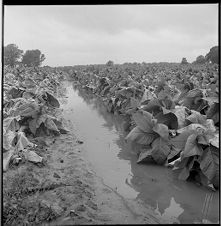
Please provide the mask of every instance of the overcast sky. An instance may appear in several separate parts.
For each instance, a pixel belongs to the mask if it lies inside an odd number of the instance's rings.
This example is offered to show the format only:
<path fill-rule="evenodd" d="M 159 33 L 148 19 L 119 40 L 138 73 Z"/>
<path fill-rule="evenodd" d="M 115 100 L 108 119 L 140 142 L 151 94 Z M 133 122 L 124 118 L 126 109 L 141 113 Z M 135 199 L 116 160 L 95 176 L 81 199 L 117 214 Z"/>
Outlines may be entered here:
<path fill-rule="evenodd" d="M 4 25 L 4 45 L 12 43 L 16 44 L 19 48 L 25 51 L 29 49 L 38 49 L 45 54 L 46 58 L 43 65 L 56 66 L 83 64 L 94 64 L 105 63 L 109 60 L 113 60 L 115 63 L 134 62 L 180 62 L 183 56 L 191 63 L 199 55 L 208 53 L 210 48 L 218 44 L 218 4 L 207 4 L 197 5 L 191 4 L 189 5 L 115 5 L 104 6 L 100 5 L 84 6 L 5 6 Z"/>

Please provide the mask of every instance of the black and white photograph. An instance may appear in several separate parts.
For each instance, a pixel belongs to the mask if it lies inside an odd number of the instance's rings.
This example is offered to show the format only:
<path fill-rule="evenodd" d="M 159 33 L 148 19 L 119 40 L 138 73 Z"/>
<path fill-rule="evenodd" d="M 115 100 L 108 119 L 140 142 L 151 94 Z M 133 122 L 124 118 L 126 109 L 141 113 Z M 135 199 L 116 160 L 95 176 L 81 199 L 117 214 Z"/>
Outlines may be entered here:
<path fill-rule="evenodd" d="M 219 3 L 139 4 L 17 5 L 3 4 L 2 27 L 1 137 L 2 141 L 2 224 L 6 226 L 69 225 L 198 224 L 220 224 L 220 179 L 219 116 L 220 112 L 219 97 L 219 75 L 220 71 L 219 46 Z"/>

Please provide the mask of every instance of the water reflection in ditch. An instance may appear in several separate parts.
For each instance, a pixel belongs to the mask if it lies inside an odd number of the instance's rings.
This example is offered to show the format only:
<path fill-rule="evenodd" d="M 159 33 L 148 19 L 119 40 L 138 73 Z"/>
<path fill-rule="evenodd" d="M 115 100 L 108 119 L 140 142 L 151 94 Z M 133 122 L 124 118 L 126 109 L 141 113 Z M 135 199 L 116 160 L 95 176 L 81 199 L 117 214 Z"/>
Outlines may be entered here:
<path fill-rule="evenodd" d="M 63 107 L 69 112 L 68 116 L 78 127 L 80 135 L 85 142 L 84 146 L 88 152 L 88 156 L 97 173 L 101 176 L 106 184 L 117 190 L 117 192 L 126 198 L 133 199 L 140 199 L 145 203 L 152 206 L 157 214 L 163 219 L 165 223 L 191 223 L 202 222 L 203 218 L 215 223 L 218 221 L 218 215 L 219 196 L 218 192 L 212 192 L 205 188 L 196 186 L 194 183 L 179 181 L 172 170 L 164 167 L 151 164 L 136 164 L 137 156 L 134 150 L 141 148 L 137 144 L 126 143 L 124 139 L 125 135 L 123 128 L 124 117 L 114 115 L 107 112 L 105 107 L 99 99 L 85 90 L 69 86 L 67 89 L 67 104 Z"/>

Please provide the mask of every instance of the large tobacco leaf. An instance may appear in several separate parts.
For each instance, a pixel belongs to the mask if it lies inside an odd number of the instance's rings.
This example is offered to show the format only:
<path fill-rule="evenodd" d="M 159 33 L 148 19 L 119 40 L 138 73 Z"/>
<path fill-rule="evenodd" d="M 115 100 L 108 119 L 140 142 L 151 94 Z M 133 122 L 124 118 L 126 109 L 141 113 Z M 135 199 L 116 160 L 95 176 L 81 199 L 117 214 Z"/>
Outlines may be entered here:
<path fill-rule="evenodd" d="M 125 113 L 130 114 L 132 114 L 136 112 L 140 105 L 140 101 L 133 97 L 131 97 L 130 100 L 130 105 L 124 110 L 126 110 Z"/>
<path fill-rule="evenodd" d="M 152 146 L 151 155 L 156 163 L 160 165 L 164 164 L 166 162 L 167 158 L 171 151 L 171 146 L 168 141 L 160 137 L 156 139 L 155 139 L 151 145 Z"/>
<path fill-rule="evenodd" d="M 142 130 L 137 126 L 136 127 L 132 129 L 128 135 L 127 134 L 126 140 L 130 140 L 139 144 L 146 145 L 150 145 L 156 137 L 158 137 L 157 133 L 154 133 L 154 131 L 145 132 Z"/>
<path fill-rule="evenodd" d="M 47 92 L 46 91 L 47 99 L 47 103 L 48 103 L 52 106 L 56 108 L 59 108 L 60 106 L 60 104 L 58 100 L 56 100 L 58 99 L 54 97 L 51 93 Z"/>
<path fill-rule="evenodd" d="M 162 107 L 159 100 L 156 98 L 151 99 L 148 103 L 149 104 L 144 105 L 142 108 L 142 110 L 146 111 L 154 115 L 154 116 L 161 112 L 162 112 Z"/>
<path fill-rule="evenodd" d="M 167 126 L 163 124 L 159 123 L 156 123 L 153 127 L 153 131 L 160 135 L 160 137 L 161 137 L 166 140 L 170 139 L 169 138 L 169 131 Z"/>
<path fill-rule="evenodd" d="M 201 90 L 199 89 L 196 89 L 189 91 L 182 103 L 183 105 L 184 106 L 192 110 L 194 110 L 198 111 L 202 110 L 205 105 L 206 107 L 206 101 L 203 100 L 203 94 Z"/>
<path fill-rule="evenodd" d="M 150 148 L 152 147 L 148 148 L 144 151 L 146 152 L 141 152 L 139 155 L 137 162 L 138 163 L 145 163 L 145 162 L 147 163 L 154 162 L 154 160 L 151 154 L 152 149 Z"/>
<path fill-rule="evenodd" d="M 183 106 L 175 106 L 175 108 L 171 110 L 170 109 L 171 113 L 175 114 L 176 118 L 177 116 L 178 129 L 184 127 L 186 124 L 186 117 L 188 116 L 187 112 L 187 108 Z"/>
<path fill-rule="evenodd" d="M 46 128 L 59 134 L 62 133 L 67 133 L 68 131 L 63 125 L 63 123 L 58 120 L 54 117 L 47 114 L 42 114 L 44 115 L 41 115 L 37 118 L 35 118 L 29 121 L 29 127 L 33 135 L 36 135 L 37 129 L 40 128 L 41 124 L 43 123 L 45 127 L 41 127 L 44 128 Z"/>
<path fill-rule="evenodd" d="M 15 131 L 19 130 L 20 126 L 19 121 L 21 119 L 20 116 L 16 116 L 14 117 L 8 117 L 3 120 L 3 128 L 6 133 L 10 130 L 15 132 Z"/>
<path fill-rule="evenodd" d="M 40 108 L 39 104 L 37 104 L 37 102 L 32 99 L 27 100 L 23 98 L 24 99 L 19 102 L 17 102 L 13 108 L 13 115 L 16 116 L 30 117 L 34 118 L 38 115 Z"/>
<path fill-rule="evenodd" d="M 217 187 L 218 185 L 219 187 L 219 149 L 213 146 L 209 146 L 204 150 L 202 155 L 199 161 L 200 163 L 200 168 L 203 174 L 207 177 L 209 181 Z"/>
<path fill-rule="evenodd" d="M 167 125 L 169 129 L 176 129 L 174 130 L 178 129 L 178 121 L 176 115 L 170 112 L 170 113 L 165 114 L 162 112 L 158 113 L 155 117 L 156 118 L 158 123 L 161 123 Z"/>
<path fill-rule="evenodd" d="M 17 133 L 17 142 L 15 148 L 19 151 L 21 150 L 22 151 L 28 147 L 28 146 L 33 147 L 34 145 L 33 143 L 29 141 L 24 132 L 20 131 Z"/>
<path fill-rule="evenodd" d="M 142 97 L 140 102 L 141 104 L 146 101 L 149 100 L 151 100 L 155 98 L 156 100 L 157 96 L 153 93 L 155 92 L 151 92 L 149 89 L 145 89 Z"/>
<path fill-rule="evenodd" d="M 200 156 L 201 155 L 203 151 L 201 146 L 199 145 L 198 144 L 197 140 L 196 140 L 198 135 L 196 134 L 192 134 L 187 138 L 186 142 L 185 147 L 181 154 L 181 158 L 186 158 L 192 156 L 196 156 L 196 155 Z"/>
<path fill-rule="evenodd" d="M 219 104 L 217 103 L 215 103 L 211 105 L 206 114 L 208 119 L 212 119 L 214 121 L 214 125 L 215 124 L 219 123 Z"/>
<path fill-rule="evenodd" d="M 206 123 L 207 117 L 204 115 L 203 115 L 199 112 L 192 110 L 191 109 L 191 114 L 187 117 L 186 118 L 187 121 L 189 121 L 189 124 L 194 123 L 202 124 L 202 125 Z"/>
<path fill-rule="evenodd" d="M 155 123 L 154 119 L 153 118 L 152 114 L 151 114 L 148 112 L 141 110 L 137 111 L 134 115 L 133 113 L 132 117 L 136 124 L 142 131 L 147 132 L 151 132 L 153 127 Z"/>
<path fill-rule="evenodd" d="M 16 133 L 14 131 L 8 130 L 8 131 L 3 133 L 3 149 L 7 151 L 13 148 L 13 141 L 16 136 Z"/>

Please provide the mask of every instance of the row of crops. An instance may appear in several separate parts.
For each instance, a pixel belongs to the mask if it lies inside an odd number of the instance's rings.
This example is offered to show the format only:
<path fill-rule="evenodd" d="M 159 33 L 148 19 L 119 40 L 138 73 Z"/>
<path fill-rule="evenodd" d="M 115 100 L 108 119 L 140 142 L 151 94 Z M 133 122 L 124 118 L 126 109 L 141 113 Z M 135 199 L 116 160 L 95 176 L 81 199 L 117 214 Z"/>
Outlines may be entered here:
<path fill-rule="evenodd" d="M 143 146 L 142 150 L 139 154 L 137 162 L 148 163 L 149 162 L 170 167 L 177 172 L 178 179 L 183 180 L 193 179 L 197 182 L 214 190 L 219 187 L 219 91 L 219 87 L 218 66 L 210 64 L 198 65 L 185 65 L 169 63 L 136 64 L 110 65 L 95 65 L 68 67 L 61 68 L 68 73 L 68 79 L 75 81 L 78 85 L 102 98 L 103 102 L 110 113 L 125 115 L 129 120 L 125 121 L 125 130 L 129 131 L 125 139 L 129 141 L 135 142 Z"/>
<path fill-rule="evenodd" d="M 61 82 L 65 77 L 65 73 L 49 67 L 25 67 L 21 66 L 12 68 L 7 66 L 4 67 L 3 88 L 3 166 L 3 170 L 6 171 L 10 164 L 17 165 L 26 161 L 30 161 L 39 164 L 43 163 L 43 158 L 38 154 L 40 145 L 41 144 L 47 145 L 44 141 L 44 137 L 49 135 L 58 136 L 63 133 L 67 133 L 67 129 L 63 125 L 62 111 L 61 111 L 59 102 L 57 98 L 62 96 L 63 91 L 62 90 Z"/>

